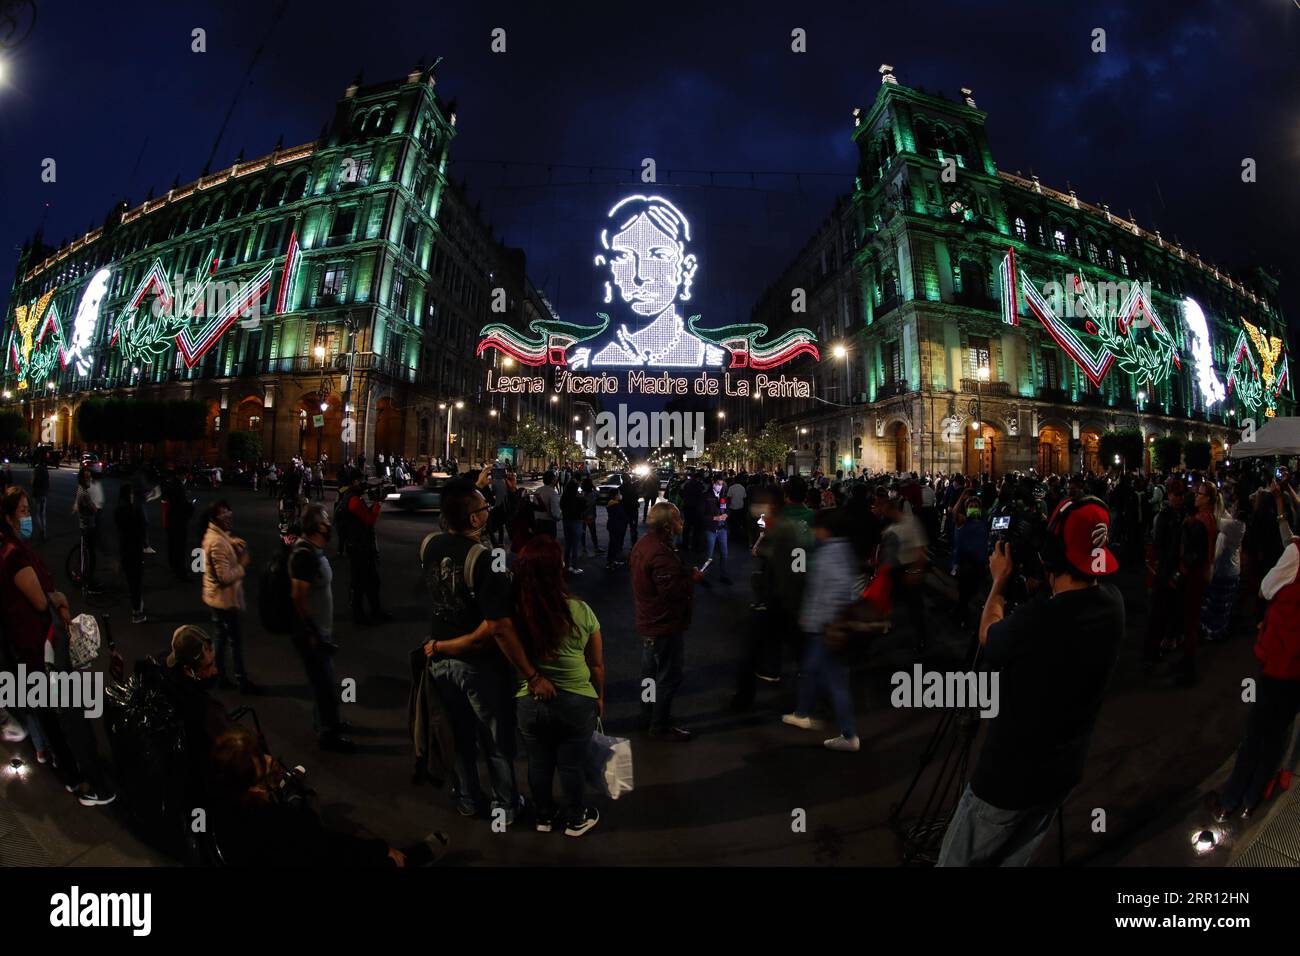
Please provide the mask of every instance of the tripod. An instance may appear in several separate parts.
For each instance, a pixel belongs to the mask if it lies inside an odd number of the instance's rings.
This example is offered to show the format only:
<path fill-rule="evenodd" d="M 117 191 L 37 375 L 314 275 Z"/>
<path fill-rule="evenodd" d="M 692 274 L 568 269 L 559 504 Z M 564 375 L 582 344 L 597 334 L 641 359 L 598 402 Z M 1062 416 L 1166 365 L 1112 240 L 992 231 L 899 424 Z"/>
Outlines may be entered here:
<path fill-rule="evenodd" d="M 980 727 L 979 712 L 974 708 L 945 710 L 921 754 L 918 768 L 902 798 L 892 811 L 888 823 L 903 841 L 903 865 L 936 863 L 946 830 L 968 781 L 971 749 Z M 919 817 L 909 825 L 904 823 L 902 815 L 910 799 L 921 783 L 930 764 L 942 754 L 935 778 L 926 795 Z M 971 662 L 972 670 L 978 664 L 980 648 L 978 643 Z"/>

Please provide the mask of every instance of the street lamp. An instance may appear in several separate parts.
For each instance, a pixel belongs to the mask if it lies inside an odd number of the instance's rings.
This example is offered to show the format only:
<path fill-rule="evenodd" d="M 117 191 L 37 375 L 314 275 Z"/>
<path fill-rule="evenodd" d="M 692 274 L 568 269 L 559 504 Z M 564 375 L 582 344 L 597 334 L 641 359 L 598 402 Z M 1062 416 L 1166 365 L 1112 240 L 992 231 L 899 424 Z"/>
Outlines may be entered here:
<path fill-rule="evenodd" d="M 315 357 L 323 364 L 326 352 L 325 348 L 319 345 L 314 348 Z"/>
<path fill-rule="evenodd" d="M 439 409 L 446 409 L 447 413 L 447 421 L 445 441 L 445 460 L 451 459 L 451 434 L 453 410 L 464 409 L 464 401 L 458 400 L 453 404 L 444 402 L 439 404 Z"/>

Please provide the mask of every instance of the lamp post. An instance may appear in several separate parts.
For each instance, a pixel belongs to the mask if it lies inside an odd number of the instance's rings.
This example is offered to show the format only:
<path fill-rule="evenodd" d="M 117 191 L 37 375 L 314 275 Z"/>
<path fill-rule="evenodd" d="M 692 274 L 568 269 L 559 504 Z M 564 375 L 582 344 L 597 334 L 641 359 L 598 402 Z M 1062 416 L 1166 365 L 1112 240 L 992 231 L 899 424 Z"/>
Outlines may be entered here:
<path fill-rule="evenodd" d="M 459 410 L 464 408 L 464 401 L 458 400 L 453 403 L 449 402 L 439 403 L 439 409 L 446 409 L 447 413 L 447 419 L 445 441 L 445 460 L 449 461 L 451 457 L 451 432 L 453 417 L 453 410 Z"/>
<path fill-rule="evenodd" d="M 355 423 L 352 419 L 352 397 L 356 351 L 356 339 L 359 326 L 354 313 L 350 310 L 344 314 L 344 325 L 350 336 L 350 349 L 348 371 L 343 399 L 343 454 L 345 463 L 350 463 L 352 458 L 352 439 L 355 429 Z"/>
<path fill-rule="evenodd" d="M 979 472 L 982 478 L 984 471 L 984 455 L 982 429 L 982 383 L 989 381 L 990 371 L 987 366 L 980 366 L 976 371 L 977 398 L 976 421 L 972 423 L 972 428 L 976 433 L 976 438 L 979 442 Z"/>

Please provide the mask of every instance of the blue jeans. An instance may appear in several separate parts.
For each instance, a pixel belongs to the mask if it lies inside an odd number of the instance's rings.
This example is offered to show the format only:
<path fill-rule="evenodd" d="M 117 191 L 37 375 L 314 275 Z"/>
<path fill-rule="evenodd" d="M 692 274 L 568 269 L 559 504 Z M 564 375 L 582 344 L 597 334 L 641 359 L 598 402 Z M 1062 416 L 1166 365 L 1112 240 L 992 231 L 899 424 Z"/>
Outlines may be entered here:
<path fill-rule="evenodd" d="M 462 809 L 479 809 L 484 801 L 478 770 L 480 739 L 486 750 L 489 780 L 492 792 L 491 810 L 504 809 L 512 816 L 518 803 L 517 789 L 513 763 L 516 753 L 516 712 L 514 696 L 518 685 L 503 661 L 483 664 L 442 657 L 432 663 L 431 672 L 450 717 L 457 750 L 456 774 L 458 782 L 455 797 Z"/>
<path fill-rule="evenodd" d="M 671 716 L 672 702 L 683 681 L 684 669 L 684 635 L 680 633 L 673 635 L 643 638 L 642 669 L 643 682 L 646 678 L 654 680 L 654 699 L 652 703 L 642 702 L 643 716 L 649 719 L 651 731 L 666 731 L 672 727 Z"/>
<path fill-rule="evenodd" d="M 626 528 L 626 519 L 615 520 L 607 520 L 607 530 L 609 539 L 607 560 L 608 564 L 622 559 L 622 552 Z"/>
<path fill-rule="evenodd" d="M 33 521 L 33 537 L 39 534 L 41 542 L 45 542 L 47 538 L 46 511 L 47 499 L 45 495 L 31 497 L 30 504 Z"/>
<path fill-rule="evenodd" d="M 579 554 L 579 550 L 583 542 L 585 533 L 583 521 L 579 519 L 564 519 L 563 523 L 564 531 L 564 556 L 565 566 L 569 568 L 576 566 Z"/>
<path fill-rule="evenodd" d="M 703 557 L 705 561 L 714 556 L 715 546 L 721 549 L 721 559 L 715 563 L 720 571 L 720 576 L 724 579 L 728 579 L 727 566 L 729 551 L 728 533 L 725 526 L 715 525 L 711 528 L 704 531 L 704 552 Z"/>
<path fill-rule="evenodd" d="M 795 713 L 800 716 L 809 717 L 821 690 L 825 690 L 829 694 L 838 726 L 842 735 L 848 739 L 856 736 L 854 709 L 849 680 L 849 667 L 844 656 L 831 652 L 820 635 L 805 634 L 804 643 L 805 651 Z"/>
<path fill-rule="evenodd" d="M 230 647 L 235 676 L 241 681 L 247 678 L 243 654 L 243 645 L 240 612 L 237 608 L 227 609 L 211 608 L 215 632 L 215 653 L 219 677 L 227 676 L 226 647 Z"/>
<path fill-rule="evenodd" d="M 340 691 L 334 668 L 332 656 L 327 649 L 318 643 L 314 647 L 306 634 L 297 634 L 294 639 L 295 647 L 299 654 L 314 698 L 313 717 L 314 730 L 318 733 L 338 733 L 341 721 L 340 710 Z"/>
<path fill-rule="evenodd" d="M 584 811 L 584 773 L 587 754 L 596 725 L 597 699 L 560 690 L 552 700 L 537 700 L 531 694 L 516 699 L 517 720 L 527 756 L 529 786 L 539 817 L 550 818 L 556 813 L 552 784 L 558 770 L 562 793 L 565 822 L 580 820 Z"/>
<path fill-rule="evenodd" d="M 968 784 L 945 834 L 937 865 L 954 867 L 977 866 L 1027 866 L 1044 836 L 1061 802 L 1022 810 L 1006 810 L 998 808 L 977 797 Z"/>

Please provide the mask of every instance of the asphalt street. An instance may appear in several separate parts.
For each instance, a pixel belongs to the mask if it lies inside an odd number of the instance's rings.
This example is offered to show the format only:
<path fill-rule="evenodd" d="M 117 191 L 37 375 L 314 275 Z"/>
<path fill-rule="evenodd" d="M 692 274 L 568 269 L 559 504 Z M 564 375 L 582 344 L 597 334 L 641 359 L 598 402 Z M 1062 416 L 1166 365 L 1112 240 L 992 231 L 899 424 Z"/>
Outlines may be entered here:
<path fill-rule="evenodd" d="M 739 715 L 727 709 L 743 642 L 750 628 L 749 554 L 740 540 L 733 541 L 729 571 L 735 585 L 700 592 L 687 641 L 687 678 L 675 714 L 697 737 L 686 744 L 653 741 L 637 730 L 640 647 L 634 628 L 627 568 L 606 571 L 603 556 L 586 558 L 571 590 L 591 605 L 603 626 L 608 679 L 606 732 L 633 739 L 636 790 L 616 802 L 600 799 L 600 826 L 579 840 L 530 830 L 494 834 L 487 819 L 467 820 L 456 815 L 445 792 L 411 782 L 412 760 L 406 725 L 407 653 L 425 639 L 426 615 L 415 550 L 437 517 L 385 511 L 379 526 L 384 601 L 396 620 L 383 626 L 353 627 L 347 611 L 347 562 L 334 558 L 338 675 L 357 681 L 357 702 L 343 706 L 359 751 L 346 756 L 319 751 L 311 726 L 311 701 L 298 658 L 286 638 L 263 633 L 256 618 L 257 574 L 276 541 L 276 508 L 267 494 L 231 488 L 195 490 L 200 508 L 220 495 L 233 503 L 236 534 L 247 538 L 255 561 L 247 583 L 246 654 L 251 674 L 266 692 L 258 698 L 220 692 L 226 704 L 254 704 L 273 750 L 288 763 L 305 763 L 327 819 L 342 828 L 368 831 L 400 846 L 438 828 L 452 835 L 452 862 L 490 864 L 817 864 L 896 865 L 901 844 L 888 822 L 941 715 L 890 706 L 890 675 L 914 664 L 913 640 L 905 625 L 859 649 L 853 682 L 863 748 L 859 754 L 831 753 L 820 745 L 825 734 L 784 727 L 778 718 L 793 705 L 794 663 L 787 660 L 784 682 L 760 688 L 757 708 Z M 1201 682 L 1191 689 L 1176 687 L 1169 676 L 1145 677 L 1139 659 L 1145 611 L 1138 572 L 1122 572 L 1130 622 L 1118 669 L 1103 708 L 1085 780 L 1064 807 L 1067 861 L 1090 865 L 1121 860 L 1140 834 L 1148 850 L 1143 862 L 1187 863 L 1180 821 L 1190 797 L 1233 753 L 1245 723 L 1239 681 L 1256 673 L 1248 639 L 1204 648 Z M 2 792 L 55 862 L 108 863 L 161 862 L 123 830 L 116 809 L 83 810 L 39 771 L 24 781 L 5 780 Z M 128 660 L 165 648 L 176 625 L 206 622 L 197 573 L 188 584 L 177 582 L 166 567 L 158 504 L 150 505 L 151 540 L 160 553 L 146 558 L 145 593 L 148 623 L 132 626 L 124 586 L 111 611 L 115 636 Z M 92 610 L 66 581 L 63 561 L 78 539 L 71 510 L 75 471 L 51 471 L 50 540 L 39 548 L 76 610 Z M 929 668 L 962 668 L 966 640 L 934 609 Z M 1057 861 L 1055 832 L 1040 855 L 1041 863 Z M 111 519 L 104 534 L 103 551 L 117 555 Z M 104 480 L 108 508 L 118 499 L 115 479 Z M 15 481 L 28 485 L 31 472 L 16 467 Z M 523 749 L 516 769 L 526 794 Z M 1104 809 L 1104 829 L 1097 831 L 1097 808 Z M 198 547 L 199 528 L 193 528 L 189 547 Z M 905 817 L 920 809 L 915 796 Z"/>

